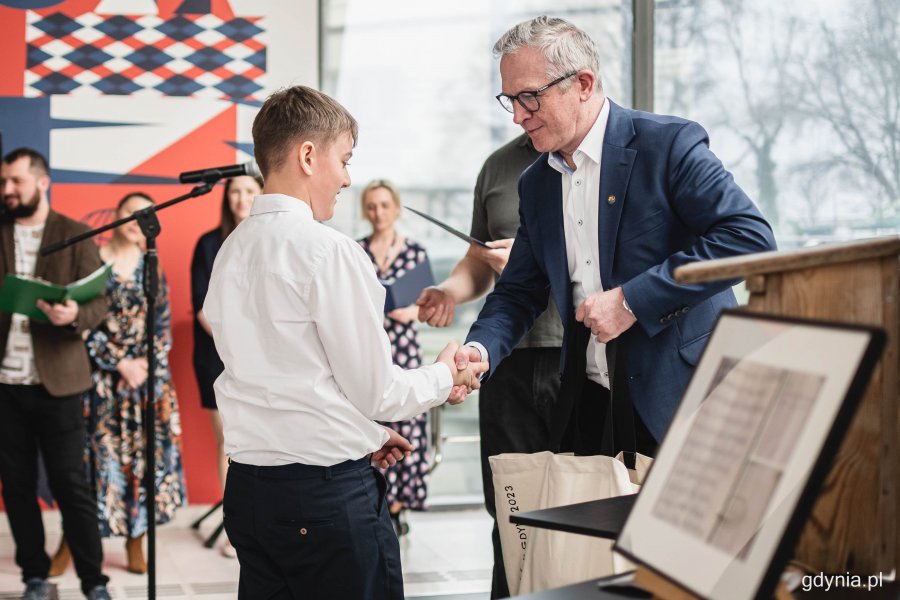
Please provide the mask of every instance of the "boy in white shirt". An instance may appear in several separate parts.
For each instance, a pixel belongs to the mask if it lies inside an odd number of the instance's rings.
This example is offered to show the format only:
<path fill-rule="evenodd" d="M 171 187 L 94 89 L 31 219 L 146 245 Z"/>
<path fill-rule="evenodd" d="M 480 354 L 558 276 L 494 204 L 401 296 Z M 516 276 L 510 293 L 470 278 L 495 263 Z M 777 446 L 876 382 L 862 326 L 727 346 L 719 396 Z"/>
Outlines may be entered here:
<path fill-rule="evenodd" d="M 332 217 L 337 194 L 351 183 L 347 168 L 357 136 L 357 123 L 335 100 L 311 88 L 297 86 L 274 93 L 261 108 L 253 124 L 255 155 L 265 180 L 264 193 L 256 198 L 249 217 L 229 236 L 216 258 L 203 310 L 226 369 L 214 385 L 223 422 L 226 452 L 231 459 L 224 500 L 225 528 L 241 563 L 239 598 L 403 598 L 399 548 L 384 501 L 385 483 L 382 474 L 369 463 L 392 464 L 409 450 L 409 442 L 374 422 L 403 420 L 445 402 L 458 403 L 475 387 L 485 363 L 459 372 L 453 362 L 457 344 L 448 344 L 434 364 L 407 372 L 393 365 L 387 337 L 382 325 L 384 290 L 375 277 L 369 260 L 354 240 L 320 223 Z"/>

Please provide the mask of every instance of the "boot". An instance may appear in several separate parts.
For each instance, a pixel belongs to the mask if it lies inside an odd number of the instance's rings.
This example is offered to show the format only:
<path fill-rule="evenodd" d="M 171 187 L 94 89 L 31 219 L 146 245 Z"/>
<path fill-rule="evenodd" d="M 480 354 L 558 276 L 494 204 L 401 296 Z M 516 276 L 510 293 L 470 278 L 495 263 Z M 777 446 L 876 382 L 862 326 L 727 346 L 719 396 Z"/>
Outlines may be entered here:
<path fill-rule="evenodd" d="M 126 539 L 127 569 L 130 573 L 143 574 L 147 572 L 147 564 L 143 552 L 143 534 L 137 537 L 130 537 Z"/>
<path fill-rule="evenodd" d="M 71 561 L 71 552 L 69 546 L 65 537 L 62 537 L 58 549 L 52 558 L 48 576 L 54 577 L 62 575 L 68 567 Z"/>

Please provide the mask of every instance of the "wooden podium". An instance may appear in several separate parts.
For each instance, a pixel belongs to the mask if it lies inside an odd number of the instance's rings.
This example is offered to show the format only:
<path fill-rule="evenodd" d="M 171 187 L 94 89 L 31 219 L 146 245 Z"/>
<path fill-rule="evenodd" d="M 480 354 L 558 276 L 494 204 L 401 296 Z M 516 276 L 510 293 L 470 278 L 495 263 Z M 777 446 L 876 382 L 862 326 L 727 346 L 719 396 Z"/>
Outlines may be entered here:
<path fill-rule="evenodd" d="M 687 284 L 743 277 L 750 293 L 748 310 L 786 316 L 882 326 L 888 333 L 888 344 L 814 507 L 794 554 L 796 560 L 817 572 L 836 574 L 886 574 L 897 568 L 900 555 L 900 455 L 900 412 L 898 408 L 898 329 L 900 325 L 899 276 L 900 236 L 882 238 L 789 251 L 778 251 L 686 265 L 674 271 L 677 282 Z"/>

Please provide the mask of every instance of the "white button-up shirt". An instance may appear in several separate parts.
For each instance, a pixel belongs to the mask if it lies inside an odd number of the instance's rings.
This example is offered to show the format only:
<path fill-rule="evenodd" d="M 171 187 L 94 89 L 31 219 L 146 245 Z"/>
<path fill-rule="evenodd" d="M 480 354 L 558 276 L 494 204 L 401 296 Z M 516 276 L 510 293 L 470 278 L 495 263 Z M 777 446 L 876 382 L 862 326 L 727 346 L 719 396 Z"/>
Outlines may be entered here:
<path fill-rule="evenodd" d="M 215 345 L 226 369 L 213 385 L 224 426 L 225 452 L 238 463 L 267 466 L 295 463 L 326 466 L 360 458 L 380 448 L 389 436 L 374 420 L 395 421 L 410 418 L 446 401 L 453 382 L 448 367 L 440 363 L 406 371 L 393 365 L 388 338 L 383 328 L 384 288 L 377 280 L 370 261 L 356 241 L 314 220 L 310 207 L 301 200 L 278 194 L 256 196 L 250 215 L 226 240 L 215 261 L 203 311 L 212 328 Z"/>
<path fill-rule="evenodd" d="M 572 285 L 573 302 L 576 308 L 589 296 L 603 290 L 599 269 L 599 203 L 600 173 L 603 143 L 609 112 L 609 101 L 605 102 L 595 122 L 572 156 L 576 169 L 572 170 L 558 153 L 551 153 L 548 158 L 549 165 L 562 174 L 562 193 L 565 242 L 569 274 Z M 605 387 L 610 388 L 605 350 L 606 346 L 591 335 L 586 354 L 586 374 L 589 379 Z"/>

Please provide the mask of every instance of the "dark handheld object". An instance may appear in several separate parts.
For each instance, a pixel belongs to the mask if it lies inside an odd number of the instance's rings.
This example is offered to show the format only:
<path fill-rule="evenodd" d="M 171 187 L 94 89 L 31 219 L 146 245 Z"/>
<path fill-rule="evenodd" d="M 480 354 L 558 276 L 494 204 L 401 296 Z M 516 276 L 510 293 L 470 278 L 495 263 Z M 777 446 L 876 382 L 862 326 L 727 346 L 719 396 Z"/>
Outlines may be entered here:
<path fill-rule="evenodd" d="M 486 243 L 460 231 L 441 221 L 427 214 L 406 206 L 407 209 L 444 229 L 453 235 L 465 241 L 485 247 L 490 248 Z"/>
<path fill-rule="evenodd" d="M 210 168 L 184 172 L 179 175 L 179 181 L 182 183 L 211 183 L 219 181 L 221 179 L 242 176 L 249 176 L 262 179 L 262 175 L 256 162 L 252 160 L 251 161 L 241 164 Z"/>

